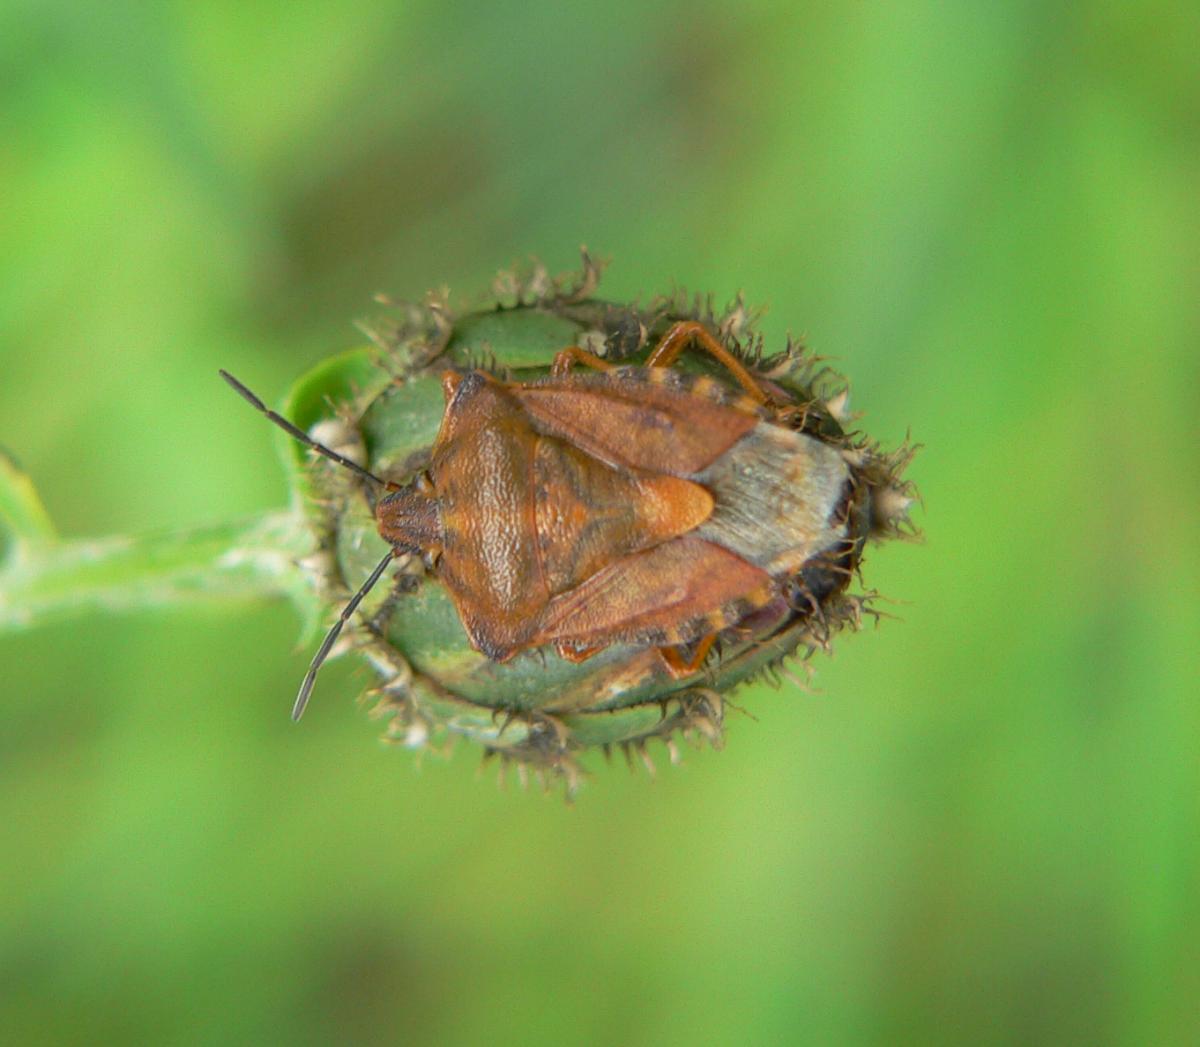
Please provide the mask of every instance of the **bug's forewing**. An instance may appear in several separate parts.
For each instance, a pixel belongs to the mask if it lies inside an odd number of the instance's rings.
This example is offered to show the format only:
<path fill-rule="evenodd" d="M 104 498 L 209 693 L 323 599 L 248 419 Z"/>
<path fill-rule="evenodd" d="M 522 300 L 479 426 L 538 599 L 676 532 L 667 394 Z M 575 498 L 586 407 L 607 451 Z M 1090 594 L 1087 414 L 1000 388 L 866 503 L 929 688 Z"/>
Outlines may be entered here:
<path fill-rule="evenodd" d="M 626 641 L 668 644 L 685 642 L 717 629 L 734 613 L 725 610 L 738 603 L 763 604 L 772 591 L 771 577 L 728 550 L 690 534 L 613 562 L 579 586 L 551 600 L 542 616 L 534 643 L 562 642 L 582 647 Z"/>
<path fill-rule="evenodd" d="M 630 369 L 611 374 L 571 376 L 511 387 L 510 391 L 542 430 L 565 439 L 594 457 L 614 465 L 680 476 L 700 473 L 749 431 L 759 421 L 756 415 L 707 400 L 684 389 L 671 388 L 654 382 L 662 369 Z"/>

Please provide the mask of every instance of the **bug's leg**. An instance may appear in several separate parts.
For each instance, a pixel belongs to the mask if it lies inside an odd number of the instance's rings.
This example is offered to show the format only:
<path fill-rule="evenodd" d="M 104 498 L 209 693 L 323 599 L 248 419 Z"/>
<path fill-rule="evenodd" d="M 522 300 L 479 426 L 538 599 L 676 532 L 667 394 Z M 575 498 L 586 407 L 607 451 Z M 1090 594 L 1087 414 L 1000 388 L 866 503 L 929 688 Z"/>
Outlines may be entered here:
<path fill-rule="evenodd" d="M 675 679 L 679 679 L 697 672 L 704 663 L 717 637 L 715 632 L 700 640 L 691 658 L 685 660 L 679 647 L 659 647 L 658 651 L 668 670 Z"/>
<path fill-rule="evenodd" d="M 693 347 L 703 350 L 723 365 L 754 400 L 759 403 L 768 403 L 770 398 L 743 364 L 700 323 L 695 321 L 681 321 L 674 324 L 664 335 L 647 360 L 646 367 L 667 367 L 679 357 L 686 348 Z"/>
<path fill-rule="evenodd" d="M 607 372 L 613 369 L 613 365 L 608 363 L 599 357 L 577 346 L 571 346 L 561 350 L 555 354 L 551 367 L 551 375 L 555 377 L 562 377 L 568 374 L 574 364 L 582 364 L 595 370 Z"/>
<path fill-rule="evenodd" d="M 605 649 L 609 645 L 601 644 L 585 648 L 578 648 L 567 643 L 556 643 L 555 648 L 558 655 L 568 661 L 576 664 L 584 662 Z"/>

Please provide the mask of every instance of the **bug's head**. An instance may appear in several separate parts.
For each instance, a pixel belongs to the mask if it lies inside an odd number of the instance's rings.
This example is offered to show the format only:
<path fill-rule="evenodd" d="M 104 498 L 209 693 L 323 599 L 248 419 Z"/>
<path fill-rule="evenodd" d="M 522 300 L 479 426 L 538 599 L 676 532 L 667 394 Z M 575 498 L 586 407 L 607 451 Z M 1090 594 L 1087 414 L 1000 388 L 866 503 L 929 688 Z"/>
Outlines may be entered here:
<path fill-rule="evenodd" d="M 384 496 L 376 503 L 376 519 L 381 536 L 392 545 L 412 553 L 428 553 L 440 548 L 442 541 L 442 525 L 438 502 L 427 476 L 421 475 L 414 481 Z"/>

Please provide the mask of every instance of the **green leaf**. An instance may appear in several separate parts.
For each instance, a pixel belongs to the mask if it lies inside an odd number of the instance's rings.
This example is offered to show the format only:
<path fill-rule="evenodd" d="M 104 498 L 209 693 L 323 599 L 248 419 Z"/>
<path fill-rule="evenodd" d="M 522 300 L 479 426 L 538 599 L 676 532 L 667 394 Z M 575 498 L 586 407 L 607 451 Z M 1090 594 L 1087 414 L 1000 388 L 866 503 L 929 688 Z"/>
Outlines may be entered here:
<path fill-rule="evenodd" d="M 55 541 L 55 529 L 30 477 L 7 452 L 0 448 L 0 535 L 11 556 L 22 556 L 23 547 Z"/>

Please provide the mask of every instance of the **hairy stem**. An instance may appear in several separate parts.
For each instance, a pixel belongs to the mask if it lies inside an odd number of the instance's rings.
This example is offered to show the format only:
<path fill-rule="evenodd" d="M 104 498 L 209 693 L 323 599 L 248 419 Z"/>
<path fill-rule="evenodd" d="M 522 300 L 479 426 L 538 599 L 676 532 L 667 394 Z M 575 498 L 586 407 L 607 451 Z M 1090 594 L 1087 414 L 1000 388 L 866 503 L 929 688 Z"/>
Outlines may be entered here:
<path fill-rule="evenodd" d="M 298 513 L 284 510 L 236 521 L 135 536 L 111 536 L 94 539 L 57 541 L 43 531 L 37 535 L 12 529 L 14 540 L 7 559 L 0 563 L 0 635 L 94 610 L 116 612 L 204 601 L 259 598 L 286 595 L 301 601 L 308 590 L 296 561 L 311 549 L 311 539 Z"/>

